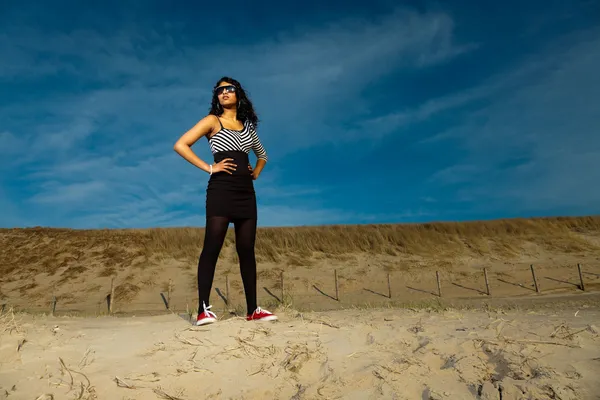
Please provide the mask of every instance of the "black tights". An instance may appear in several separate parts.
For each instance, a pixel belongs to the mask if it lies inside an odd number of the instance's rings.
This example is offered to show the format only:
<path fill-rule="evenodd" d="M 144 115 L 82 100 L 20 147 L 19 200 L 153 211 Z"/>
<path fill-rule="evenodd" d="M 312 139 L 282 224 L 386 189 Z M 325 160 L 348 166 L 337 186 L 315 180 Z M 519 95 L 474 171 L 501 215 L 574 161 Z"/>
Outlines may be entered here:
<path fill-rule="evenodd" d="M 199 258 L 198 267 L 198 273 L 199 313 L 203 312 L 203 303 L 208 306 L 216 265 L 229 225 L 229 219 L 225 217 L 209 217 L 206 222 L 205 238 L 203 248 Z M 250 314 L 257 308 L 256 289 L 257 280 L 255 255 L 256 219 L 234 220 L 236 249 L 240 263 L 240 268 L 246 299 L 248 314 Z"/>

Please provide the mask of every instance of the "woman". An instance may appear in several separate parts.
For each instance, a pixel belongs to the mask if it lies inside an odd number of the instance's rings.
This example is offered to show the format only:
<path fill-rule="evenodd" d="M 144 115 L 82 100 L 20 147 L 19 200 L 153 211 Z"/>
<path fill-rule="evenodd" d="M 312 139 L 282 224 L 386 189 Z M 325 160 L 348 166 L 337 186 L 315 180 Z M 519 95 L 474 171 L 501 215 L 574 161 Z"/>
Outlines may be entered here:
<path fill-rule="evenodd" d="M 230 221 L 234 223 L 236 247 L 247 305 L 247 320 L 257 320 L 270 321 L 278 319 L 275 315 L 257 306 L 255 243 L 257 220 L 257 208 L 253 180 L 258 178 L 267 161 L 267 155 L 256 133 L 258 119 L 252 105 L 239 82 L 229 77 L 223 77 L 217 83 L 213 91 L 210 113 L 184 134 L 174 145 L 174 150 L 193 165 L 210 174 L 207 190 L 206 205 L 206 224 L 204 244 L 198 263 L 198 282 L 199 304 L 196 325 L 203 325 L 215 322 L 218 317 L 210 310 L 209 299 L 216 265 Z M 209 164 L 202 160 L 191 150 L 191 146 L 202 136 L 206 136 L 214 158 L 214 164 Z M 248 156 L 251 149 L 257 157 L 256 167 L 252 169 Z"/>

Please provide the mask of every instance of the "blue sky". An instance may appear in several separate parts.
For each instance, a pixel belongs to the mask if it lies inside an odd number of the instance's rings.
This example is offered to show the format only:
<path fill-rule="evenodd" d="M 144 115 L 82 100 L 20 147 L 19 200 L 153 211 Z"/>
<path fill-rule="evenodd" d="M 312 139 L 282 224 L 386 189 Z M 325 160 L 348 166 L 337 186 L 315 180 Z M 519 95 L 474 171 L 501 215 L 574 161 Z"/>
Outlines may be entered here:
<path fill-rule="evenodd" d="M 270 160 L 256 184 L 260 226 L 271 226 L 473 220 L 512 217 L 598 214 L 600 210 L 600 18 L 600 1 L 479 2 L 376 1 L 228 2 L 164 2 L 148 1 L 121 2 L 1 2 L 0 9 L 0 227 L 46 226 L 82 228 L 116 228 L 169 226 L 203 226 L 207 174 L 191 166 L 171 149 L 176 139 L 207 113 L 212 85 L 223 75 L 234 76 L 247 88 L 261 120 L 258 131 Z M 205 140 L 193 148 L 202 159 L 212 159 Z"/>

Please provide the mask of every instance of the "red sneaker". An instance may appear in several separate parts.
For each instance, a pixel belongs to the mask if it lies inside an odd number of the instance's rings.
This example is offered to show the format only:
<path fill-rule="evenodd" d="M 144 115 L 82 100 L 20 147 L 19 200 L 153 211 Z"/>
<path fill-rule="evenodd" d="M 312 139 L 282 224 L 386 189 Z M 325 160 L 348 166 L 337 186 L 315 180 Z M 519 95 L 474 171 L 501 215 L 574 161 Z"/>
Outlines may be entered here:
<path fill-rule="evenodd" d="M 200 326 L 212 323 L 216 321 L 217 319 L 216 315 L 212 312 L 208 310 L 213 306 L 211 305 L 207 307 L 203 304 L 203 307 L 204 311 L 197 316 L 196 326 Z"/>
<path fill-rule="evenodd" d="M 254 320 L 255 321 L 273 321 L 278 319 L 278 317 L 266 310 L 259 307 L 257 307 L 257 308 L 251 315 L 247 315 L 247 320 L 250 321 Z"/>

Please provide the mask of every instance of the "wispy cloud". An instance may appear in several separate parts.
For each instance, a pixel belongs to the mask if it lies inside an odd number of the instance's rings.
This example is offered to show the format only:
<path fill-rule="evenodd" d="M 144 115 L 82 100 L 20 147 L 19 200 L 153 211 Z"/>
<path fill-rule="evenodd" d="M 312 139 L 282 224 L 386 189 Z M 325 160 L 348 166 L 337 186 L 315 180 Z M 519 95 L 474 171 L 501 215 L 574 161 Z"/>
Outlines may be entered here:
<path fill-rule="evenodd" d="M 38 193 L 29 199 L 34 203 L 46 203 L 59 204 L 67 202 L 71 205 L 92 200 L 97 195 L 106 189 L 105 183 L 96 181 L 90 182 L 71 183 L 63 184 L 50 181 L 43 185 L 44 186 L 43 191 Z"/>
<path fill-rule="evenodd" d="M 447 14 L 400 10 L 385 16 L 369 19 L 342 19 L 322 28 L 299 27 L 251 45 L 220 44 L 199 49 L 178 43 L 171 37 L 132 28 L 115 30 L 111 33 L 83 30 L 66 33 L 44 32 L 22 27 L 8 28 L 0 36 L 0 50 L 11 62 L 0 62 L 0 79 L 33 82 L 65 75 L 78 87 L 67 86 L 58 92 L 5 104 L 0 111 L 0 126 L 9 128 L 0 137 L 0 148 L 27 146 L 27 151 L 10 161 L 11 165 L 26 165 L 30 201 L 41 207 L 37 219 L 49 222 L 44 210 L 52 209 L 54 214 L 94 226 L 132 226 L 181 223 L 193 215 L 202 223 L 206 176 L 172 153 L 173 141 L 207 112 L 212 84 L 222 74 L 223 64 L 216 60 L 236 60 L 227 64 L 228 74 L 240 79 L 249 89 L 263 122 L 260 134 L 274 164 L 290 152 L 328 140 L 335 141 L 339 135 L 329 126 L 352 116 L 339 114 L 332 119 L 329 111 L 340 105 L 359 108 L 361 101 L 357 93 L 372 80 L 399 69 L 425 68 L 448 60 L 473 48 L 473 44 L 457 44 L 453 36 L 454 22 Z M 316 210 L 298 205 L 293 206 L 296 217 L 285 217 L 277 210 L 284 198 L 314 196 L 320 188 L 292 185 L 281 177 L 257 183 L 261 197 L 275 214 L 265 212 L 272 224 L 294 221 L 334 221 L 342 218 L 326 210 Z M 211 159 L 208 149 L 201 142 L 194 148 L 202 158 Z M 74 210 L 87 217 L 73 216 Z"/>
<path fill-rule="evenodd" d="M 6 108 L 7 114 L 20 119 L 33 109 L 54 116 L 62 125 L 95 121 L 101 123 L 96 131 L 109 134 L 105 121 L 110 119 L 113 126 L 126 129 L 145 124 L 152 127 L 152 133 L 172 132 L 186 120 L 191 124 L 204 113 L 208 103 L 210 86 L 223 68 L 219 63 L 212 67 L 205 61 L 208 53 L 213 60 L 237 60 L 227 65 L 228 73 L 240 78 L 251 90 L 258 109 L 265 118 L 264 138 L 283 152 L 324 140 L 317 127 L 330 117 L 322 105 L 345 104 L 346 108 L 361 102 L 349 100 L 363 87 L 384 74 L 403 68 L 418 68 L 442 62 L 473 48 L 473 44 L 456 44 L 453 35 L 453 21 L 448 15 L 441 13 L 418 13 L 405 9 L 373 20 L 346 19 L 333 23 L 326 28 L 283 32 L 271 39 L 250 46 L 222 45 L 198 49 L 175 45 L 173 41 L 152 32 L 120 31 L 107 35 L 92 31 L 78 31 L 67 34 L 49 34 L 28 29 L 0 35 L 0 52 L 11 55 L 11 62 L 1 64 L 0 76 L 31 80 L 62 71 L 87 83 L 102 84 L 110 89 L 91 90 L 69 96 L 54 97 Z M 31 56 L 42 52 L 51 56 L 46 59 L 32 64 Z M 301 119 L 311 117 L 311 130 L 307 131 Z M 69 63 L 61 60 L 75 60 Z"/>

